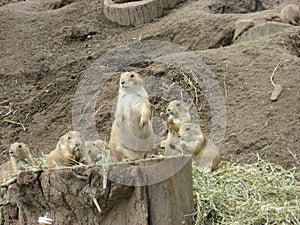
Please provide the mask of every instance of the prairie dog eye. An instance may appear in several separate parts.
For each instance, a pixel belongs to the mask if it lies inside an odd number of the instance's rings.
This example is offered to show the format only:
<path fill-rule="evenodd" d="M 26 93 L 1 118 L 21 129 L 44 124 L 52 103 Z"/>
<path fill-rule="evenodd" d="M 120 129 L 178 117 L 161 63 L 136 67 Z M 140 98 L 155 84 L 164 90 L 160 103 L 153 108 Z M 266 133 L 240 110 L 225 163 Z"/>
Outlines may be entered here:
<path fill-rule="evenodd" d="M 129 77 L 133 78 L 134 76 L 134 74 L 130 74 L 132 75 Z"/>
<path fill-rule="evenodd" d="M 184 129 L 187 131 L 188 131 L 191 129 L 189 128 Z"/>
<path fill-rule="evenodd" d="M 177 105 L 176 103 L 176 106 L 180 106 L 179 102 Z"/>
<path fill-rule="evenodd" d="M 68 137 L 69 141 L 71 138 L 69 135 Z"/>
<path fill-rule="evenodd" d="M 18 144 L 18 148 L 22 148 L 22 147 L 21 143 L 19 146 Z"/>

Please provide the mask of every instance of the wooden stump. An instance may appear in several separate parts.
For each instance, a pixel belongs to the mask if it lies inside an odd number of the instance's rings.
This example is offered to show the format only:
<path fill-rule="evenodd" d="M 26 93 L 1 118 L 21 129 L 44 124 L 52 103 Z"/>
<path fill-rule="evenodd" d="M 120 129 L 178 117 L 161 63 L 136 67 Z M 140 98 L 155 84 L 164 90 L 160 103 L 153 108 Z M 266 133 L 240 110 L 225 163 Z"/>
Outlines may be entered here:
<path fill-rule="evenodd" d="M 124 163 L 120 163 L 108 164 L 104 167 L 100 165 L 95 165 L 87 167 L 78 167 L 50 170 L 28 171 L 21 172 L 17 177 L 16 182 L 8 185 L 7 187 L 1 189 L 2 211 L 2 219 L 1 224 L 36 224 L 39 217 L 43 216 L 47 213 L 48 217 L 54 220 L 53 224 L 73 225 L 82 224 L 100 224 L 111 225 L 115 224 L 130 225 L 157 225 L 162 224 L 166 225 L 181 224 L 184 220 L 186 224 L 192 224 L 192 218 L 186 215 L 193 213 L 192 188 L 192 173 L 191 160 L 185 156 L 162 159 L 152 159 L 139 161 L 134 164 Z M 150 181 L 158 175 L 165 173 L 162 171 L 169 171 L 174 172 L 174 175 L 158 183 L 140 186 L 146 180 Z M 149 165 L 154 165 L 164 161 L 164 169 L 153 169 L 149 174 L 140 172 Z M 102 175 L 104 168 L 108 169 L 108 181 L 105 189 L 105 180 Z M 128 181 L 139 186 L 130 186 L 121 183 L 130 177 L 129 176 L 133 177 Z M 178 165 L 184 161 L 183 167 L 178 171 Z M 99 205 L 98 209 L 95 201 Z"/>
<path fill-rule="evenodd" d="M 155 19 L 163 16 L 164 9 L 171 9 L 177 4 L 186 0 L 152 0 L 128 1 L 124 3 L 124 0 L 117 2 L 113 0 L 104 0 L 103 6 L 104 14 L 109 21 L 115 22 L 121 25 L 129 26 L 132 25 L 136 26 L 144 24 L 150 22 Z"/>

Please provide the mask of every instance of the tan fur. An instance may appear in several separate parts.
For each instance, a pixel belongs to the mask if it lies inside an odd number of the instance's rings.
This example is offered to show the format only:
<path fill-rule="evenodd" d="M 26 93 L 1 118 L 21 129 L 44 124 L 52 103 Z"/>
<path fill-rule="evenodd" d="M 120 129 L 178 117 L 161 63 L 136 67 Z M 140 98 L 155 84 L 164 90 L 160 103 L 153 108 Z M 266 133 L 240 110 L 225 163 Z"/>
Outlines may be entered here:
<path fill-rule="evenodd" d="M 138 73 L 134 72 L 123 72 L 120 77 L 120 86 L 114 121 L 111 132 L 111 136 L 109 146 L 111 153 L 112 159 L 116 161 L 120 161 L 142 159 L 149 155 L 157 152 L 153 151 L 154 143 L 154 135 L 151 120 L 150 104 L 148 99 L 148 95 L 144 89 L 142 80 Z"/>
<path fill-rule="evenodd" d="M 108 145 L 105 141 L 98 139 L 100 140 L 90 141 L 85 141 L 85 148 L 92 162 L 95 163 L 101 160 L 103 155 L 104 153 L 105 155 L 105 151 L 109 149 Z"/>
<path fill-rule="evenodd" d="M 206 172 L 216 169 L 220 163 L 220 155 L 218 147 L 210 140 L 203 135 L 199 126 L 191 123 L 186 123 L 180 128 L 179 133 L 180 140 L 181 144 L 181 147 L 184 152 L 189 154 L 193 154 L 192 158 L 194 163 L 201 169 Z"/>
<path fill-rule="evenodd" d="M 166 113 L 161 115 L 165 122 L 165 124 L 168 130 L 167 138 L 161 142 L 161 147 L 165 147 L 165 155 L 175 155 L 182 152 L 179 146 L 180 145 L 178 137 L 178 133 L 181 126 L 186 123 L 191 122 L 191 118 L 187 104 L 185 102 L 177 100 L 175 100 L 170 102 L 166 110 Z"/>
<path fill-rule="evenodd" d="M 45 164 L 48 168 L 52 168 L 62 166 L 68 166 L 73 165 L 77 163 L 89 164 L 91 161 L 88 155 L 85 150 L 84 145 L 85 141 L 80 132 L 76 131 L 70 131 L 64 135 L 60 137 L 55 149 L 47 156 Z"/>
<path fill-rule="evenodd" d="M 27 163 L 28 164 L 34 165 L 34 161 L 27 145 L 23 143 L 15 143 L 11 145 L 9 152 L 10 156 L 10 160 L 6 162 L 0 166 L 0 181 L 2 181 L 10 177 L 20 170 L 23 170 Z"/>
<path fill-rule="evenodd" d="M 298 6 L 294 4 L 288 4 L 282 9 L 280 14 L 280 18 L 283 23 L 287 23 L 293 25 L 300 25 L 300 10 L 299 6 Z"/>

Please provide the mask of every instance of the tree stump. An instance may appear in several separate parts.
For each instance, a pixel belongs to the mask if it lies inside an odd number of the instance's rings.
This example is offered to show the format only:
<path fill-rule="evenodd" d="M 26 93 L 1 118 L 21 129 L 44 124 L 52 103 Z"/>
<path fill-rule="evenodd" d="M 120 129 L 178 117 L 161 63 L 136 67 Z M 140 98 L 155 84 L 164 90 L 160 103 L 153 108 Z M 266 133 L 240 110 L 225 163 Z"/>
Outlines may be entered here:
<path fill-rule="evenodd" d="M 166 225 L 181 224 L 192 224 L 192 216 L 186 216 L 193 212 L 192 189 L 192 173 L 191 160 L 186 156 L 161 159 L 152 159 L 140 160 L 134 164 L 126 163 L 111 163 L 104 166 L 96 165 L 85 167 L 74 167 L 50 170 L 24 171 L 19 174 L 15 182 L 1 188 L 2 211 L 1 224 L 36 224 L 39 217 L 46 215 L 53 220 L 55 225 L 100 224 L 111 225 L 115 224 L 130 225 L 157 225 L 162 224 Z M 149 185 L 138 185 L 152 180 L 158 175 L 163 174 L 168 171 L 174 172 L 174 175 L 157 183 L 153 182 Z M 142 173 L 144 169 L 163 162 L 164 168 L 155 168 L 148 173 Z M 104 173 L 108 177 L 107 184 L 105 178 Z M 181 162 L 183 167 L 178 169 Z"/>
<path fill-rule="evenodd" d="M 104 0 L 103 7 L 104 14 L 109 21 L 115 22 L 121 25 L 129 26 L 132 25 L 136 26 L 144 24 L 150 22 L 155 19 L 163 16 L 164 9 L 172 9 L 176 4 L 186 1 L 184 0 Z"/>

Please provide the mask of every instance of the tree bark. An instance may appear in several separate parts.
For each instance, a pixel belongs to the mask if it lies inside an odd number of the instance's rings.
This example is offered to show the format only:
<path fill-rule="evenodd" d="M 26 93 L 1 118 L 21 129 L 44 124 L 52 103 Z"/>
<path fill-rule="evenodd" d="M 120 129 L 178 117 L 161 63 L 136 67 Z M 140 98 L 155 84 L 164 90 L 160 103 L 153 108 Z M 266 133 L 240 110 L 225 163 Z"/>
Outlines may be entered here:
<path fill-rule="evenodd" d="M 138 161 L 134 165 L 129 163 L 116 163 L 108 164 L 104 168 L 108 169 L 107 179 L 107 185 L 103 176 L 103 166 L 99 165 L 95 165 L 87 167 L 76 167 L 50 170 L 24 171 L 19 174 L 15 182 L 1 189 L 2 211 L 2 219 L 1 224 L 37 224 L 38 218 L 46 214 L 50 218 L 54 220 L 53 224 L 72 225 L 102 224 L 109 225 L 117 224 L 128 225 L 157 225 L 162 224 L 167 225 L 180 224 L 184 221 L 188 224 L 192 224 L 192 218 L 184 216 L 193 212 L 192 191 L 192 172 L 191 161 L 185 156 L 162 159 L 150 159 Z M 176 172 L 173 176 L 158 183 L 154 183 L 150 185 L 141 185 L 146 180 L 150 180 L 163 173 L 161 169 L 155 169 L 149 173 L 142 173 L 144 167 L 148 165 L 152 165 L 164 161 L 164 170 Z M 125 176 L 134 178 L 129 181 L 131 186 L 125 185 L 123 179 Z M 187 162 L 177 173 L 178 165 L 183 161 Z M 101 210 L 100 212 L 95 203 L 95 198 Z"/>

